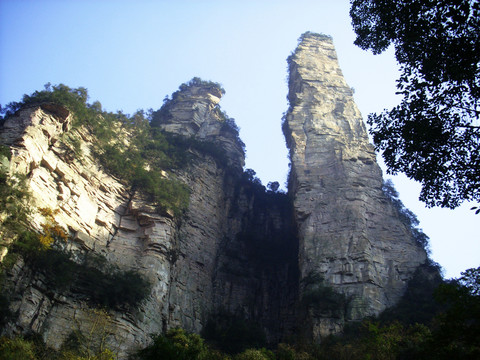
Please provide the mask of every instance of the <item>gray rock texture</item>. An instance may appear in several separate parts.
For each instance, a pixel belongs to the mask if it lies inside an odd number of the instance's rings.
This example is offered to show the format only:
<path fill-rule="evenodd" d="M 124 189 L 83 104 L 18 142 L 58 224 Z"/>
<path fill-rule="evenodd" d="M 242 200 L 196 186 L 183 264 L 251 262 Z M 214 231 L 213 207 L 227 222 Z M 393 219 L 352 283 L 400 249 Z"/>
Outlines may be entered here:
<path fill-rule="evenodd" d="M 176 286 L 172 291 L 171 303 L 177 313 L 193 308 L 193 312 L 188 318 L 182 317 L 181 325 L 199 331 L 206 324 L 207 318 L 227 313 L 243 319 L 261 323 L 270 340 L 275 341 L 293 331 L 295 304 L 298 285 L 297 258 L 297 246 L 291 207 L 286 195 L 266 193 L 264 188 L 247 181 L 242 171 L 244 164 L 243 144 L 234 125 L 225 123 L 230 120 L 217 106 L 222 94 L 217 87 L 192 85 L 187 87 L 182 87 L 155 120 L 155 124 L 167 132 L 214 144 L 222 153 L 207 154 L 196 151 L 198 158 L 188 170 L 177 173 L 191 189 L 190 205 L 178 232 L 180 241 L 179 256 L 175 267 L 181 275 Z"/>
<path fill-rule="evenodd" d="M 142 272 L 153 284 L 151 293 L 146 302 L 142 304 L 137 314 L 126 311 L 113 312 L 106 317 L 109 330 L 108 340 L 122 355 L 129 349 L 139 346 L 144 346 L 149 339 L 149 334 L 161 331 L 170 316 L 168 302 L 172 272 L 171 254 L 176 245 L 177 224 L 172 218 L 159 216 L 153 207 L 144 201 L 140 193 L 133 197 L 128 186 L 103 171 L 91 153 L 91 146 L 96 138 L 83 128 L 70 130 L 69 136 L 81 140 L 82 157 L 74 156 L 68 141 L 61 141 L 72 120 L 68 110 L 60 106 L 44 105 L 24 109 L 6 121 L 0 132 L 2 143 L 9 145 L 12 152 L 9 171 L 26 175 L 29 189 L 32 195 L 30 207 L 33 211 L 30 221 L 32 227 L 41 233 L 43 224 L 47 221 L 37 209 L 44 208 L 56 210 L 55 221 L 69 232 L 71 239 L 66 248 L 78 254 L 95 253 L 105 256 L 108 261 L 124 270 L 136 270 Z M 69 334 L 78 328 L 87 331 L 99 318 L 78 293 L 56 293 L 49 288 L 43 276 L 32 272 L 20 260 L 10 273 L 10 283 L 14 284 L 13 311 L 20 315 L 7 331 L 16 334 L 32 331 L 41 333 L 48 344 L 58 348 Z"/>
<path fill-rule="evenodd" d="M 323 314 L 310 313 L 315 338 L 340 331 L 344 320 L 353 320 L 378 313 L 397 302 L 416 268 L 426 260 L 426 252 L 412 238 L 411 230 L 400 220 L 397 213 L 382 191 L 382 176 L 373 148 L 370 144 L 361 114 L 355 105 L 351 88 L 346 84 L 339 66 L 332 40 L 329 36 L 306 33 L 289 59 L 289 97 L 290 107 L 283 126 L 291 156 L 290 192 L 294 198 L 294 212 L 298 228 L 299 246 L 299 268 L 302 280 L 315 274 L 350 299 L 346 317 L 329 318 Z"/>
<path fill-rule="evenodd" d="M 382 176 L 360 114 L 353 101 L 352 92 L 343 78 L 331 39 L 320 35 L 306 34 L 289 60 L 289 99 L 291 105 L 283 125 L 291 157 L 289 195 L 267 191 L 242 172 L 244 164 L 243 145 L 234 124 L 217 106 L 223 93 L 218 87 L 199 82 L 184 86 L 155 115 L 153 125 L 169 133 L 202 143 L 187 150 L 193 159 L 186 167 L 161 176 L 175 176 L 190 188 L 190 205 L 182 217 L 159 213 L 141 192 L 134 192 L 128 184 L 104 171 L 93 154 L 94 135 L 84 127 L 72 128 L 72 114 L 62 106 L 48 104 L 26 107 L 7 119 L 0 129 L 0 141 L 11 148 L 12 157 L 9 162 L 2 158 L 2 167 L 26 176 L 32 196 L 30 226 L 40 232 L 46 220 L 39 208 L 57 209 L 54 220 L 68 232 L 71 239 L 65 246 L 78 257 L 88 254 L 100 254 L 120 269 L 140 272 L 150 280 L 152 287 L 149 295 L 138 307 L 104 311 L 91 308 L 78 288 L 58 293 L 49 287 L 44 275 L 33 272 L 21 257 L 8 273 L 6 287 L 12 291 L 11 310 L 19 316 L 4 329 L 6 334 L 40 333 L 48 344 L 58 348 L 73 329 L 91 333 L 93 324 L 102 324 L 103 338 L 123 359 L 133 350 L 147 345 L 150 334 L 180 326 L 189 331 L 200 332 L 211 320 L 227 314 L 258 324 L 272 343 L 300 334 L 318 340 L 323 336 L 341 331 L 345 322 L 377 314 L 398 301 L 414 271 L 426 258 L 425 251 L 417 245 L 411 233 L 382 191 Z M 326 287 L 346 296 L 338 309 L 322 305 Z M 129 133 L 118 126 L 118 140 L 128 142 Z"/>
<path fill-rule="evenodd" d="M 155 116 L 152 123 L 169 133 L 180 135 L 187 138 L 193 138 L 200 141 L 209 142 L 215 144 L 220 151 L 225 155 L 227 161 L 225 165 L 232 167 L 241 172 L 245 162 L 244 149 L 244 145 L 238 136 L 238 130 L 233 120 L 229 118 L 219 107 L 219 103 L 224 91 L 220 88 L 218 84 L 208 82 L 204 83 L 199 82 L 188 85 L 183 84 L 178 91 L 173 94 L 172 99 L 167 101 L 162 108 Z"/>
<path fill-rule="evenodd" d="M 241 171 L 244 161 L 242 146 L 237 133 L 223 124 L 224 119 L 214 110 L 198 115 L 189 106 L 197 110 L 212 97 L 205 91 L 206 98 L 194 96 L 195 101 L 177 101 L 169 106 L 173 114 L 191 112 L 193 122 L 198 123 L 203 115 L 206 123 L 201 125 L 202 133 L 182 133 L 189 125 L 185 120 L 182 127 L 177 128 L 161 123 L 167 132 L 211 142 L 220 152 L 218 156 L 191 149 L 193 160 L 185 169 L 176 170 L 175 176 L 188 185 L 191 191 L 189 208 L 181 219 L 159 214 L 142 193 L 132 191 L 128 184 L 106 173 L 93 156 L 92 145 L 97 140 L 86 128 L 71 129 L 72 115 L 62 106 L 42 105 L 22 109 L 6 121 L 0 131 L 1 142 L 11 147 L 12 157 L 7 165 L 11 173 L 20 173 L 27 176 L 28 187 L 32 194 L 30 223 L 33 229 L 42 232 L 42 226 L 47 220 L 38 209 L 45 208 L 56 210 L 55 221 L 69 233 L 71 239 L 66 246 L 80 258 L 86 254 L 98 254 L 123 270 L 134 270 L 146 276 L 152 284 L 151 295 L 136 309 L 122 309 L 99 312 L 92 308 L 78 288 L 67 292 L 52 291 L 43 275 L 35 273 L 20 259 L 8 275 L 8 284 L 13 294 L 11 308 L 19 317 L 7 326 L 6 333 L 14 335 L 32 331 L 40 333 L 49 345 L 59 348 L 73 329 L 88 332 L 100 319 L 107 332 L 106 342 L 124 359 L 130 350 L 146 346 L 152 334 L 180 326 L 191 332 L 200 332 L 210 318 L 225 311 L 243 319 L 260 322 L 271 340 L 280 339 L 286 326 L 293 327 L 292 305 L 295 301 L 297 274 L 296 246 L 289 203 L 276 204 L 274 193 L 267 196 L 261 186 L 256 187 L 244 179 Z M 76 154 L 68 139 L 80 140 L 81 156 Z M 128 135 L 119 130 L 119 138 L 128 141 Z M 279 251 L 293 246 L 293 251 Z M 278 322 L 279 316 L 287 321 Z"/>

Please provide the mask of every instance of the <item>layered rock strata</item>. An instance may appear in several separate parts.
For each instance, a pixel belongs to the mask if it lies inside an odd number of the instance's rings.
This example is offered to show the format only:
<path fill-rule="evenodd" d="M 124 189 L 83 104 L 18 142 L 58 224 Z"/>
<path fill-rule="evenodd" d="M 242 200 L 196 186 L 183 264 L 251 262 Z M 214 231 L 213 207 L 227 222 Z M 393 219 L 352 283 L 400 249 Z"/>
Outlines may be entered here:
<path fill-rule="evenodd" d="M 243 146 L 234 127 L 225 125 L 225 117 L 215 108 L 219 100 L 210 93 L 211 89 L 199 87 L 185 88 L 177 100 L 169 104 L 168 116 L 159 119 L 156 125 L 170 133 L 212 143 L 219 151 L 190 150 L 192 159 L 186 168 L 176 170 L 175 176 L 189 186 L 191 195 L 188 209 L 181 219 L 158 214 L 155 208 L 140 191 L 134 192 L 127 183 L 106 173 L 91 153 L 96 137 L 84 128 L 71 129 L 72 115 L 62 106 L 46 104 L 23 109 L 6 121 L 0 131 L 1 142 L 11 147 L 12 157 L 8 165 L 10 173 L 25 174 L 32 197 L 32 227 L 40 232 L 47 219 L 37 209 L 44 208 L 55 210 L 54 220 L 72 236 L 66 249 L 78 255 L 97 254 L 104 256 L 110 264 L 145 275 L 152 284 L 151 293 L 137 309 L 121 309 L 103 314 L 93 310 L 79 289 L 62 292 L 53 291 L 42 274 L 33 273 L 21 259 L 9 273 L 8 282 L 13 294 L 11 308 L 19 317 L 5 330 L 12 335 L 34 331 L 40 333 L 48 344 L 58 348 L 74 329 L 88 333 L 100 317 L 108 331 L 107 342 L 123 358 L 133 349 L 145 346 L 153 334 L 178 326 L 199 334 L 210 318 L 225 311 L 238 317 L 260 323 L 272 341 L 281 338 L 285 326 L 292 326 L 291 321 L 277 323 L 279 318 L 293 318 L 291 312 L 295 297 L 297 279 L 295 251 L 280 252 L 280 248 L 296 247 L 289 206 L 273 204 L 267 208 L 263 199 L 267 195 L 244 179 L 241 171 L 244 163 Z M 79 140 L 80 149 L 73 150 L 72 139 Z M 180 127 L 172 126 L 172 119 L 183 123 Z M 128 139 L 128 134 L 120 131 L 119 138 Z"/>
<path fill-rule="evenodd" d="M 151 124 L 159 127 L 168 133 L 175 134 L 188 138 L 193 138 L 197 140 L 216 144 L 218 150 L 222 151 L 225 155 L 226 159 L 226 166 L 240 172 L 242 172 L 245 161 L 244 154 L 244 144 L 240 139 L 234 120 L 229 118 L 219 107 L 219 103 L 224 91 L 218 84 L 207 82 L 205 85 L 199 82 L 198 84 L 182 85 L 178 91 L 174 93 L 171 100 L 167 100 L 162 108 L 156 112 Z"/>
<path fill-rule="evenodd" d="M 12 152 L 9 172 L 26 175 L 31 197 L 30 206 L 33 210 L 31 225 L 40 232 L 47 219 L 40 214 L 38 208 L 46 208 L 56 211 L 54 218 L 57 223 L 69 232 L 71 239 L 66 249 L 78 254 L 93 253 L 102 255 L 111 263 L 124 270 L 136 270 L 145 275 L 153 285 L 148 300 L 142 304 L 137 313 L 117 311 L 108 315 L 108 340 L 122 354 L 133 347 L 145 345 L 149 338 L 149 334 L 161 331 L 170 316 L 168 302 L 172 272 L 171 255 L 176 246 L 177 225 L 174 219 L 157 215 L 155 209 L 143 199 L 141 194 L 133 196 L 126 184 L 104 172 L 90 152 L 96 138 L 84 129 L 69 130 L 68 136 L 81 140 L 81 160 L 73 151 L 65 137 L 72 120 L 71 114 L 64 107 L 53 105 L 43 105 L 24 109 L 7 120 L 0 131 L 2 143 L 9 145 Z M 41 333 L 47 344 L 58 347 L 73 330 L 82 330 L 88 333 L 99 317 L 76 292 L 58 293 L 49 288 L 43 275 L 31 272 L 23 262 L 19 261 L 10 273 L 10 283 L 14 286 L 12 310 L 19 315 L 9 330 L 13 334 L 33 332 Z"/>
<path fill-rule="evenodd" d="M 189 209 L 179 230 L 179 235 L 185 245 L 175 266 L 201 295 L 192 299 L 204 297 L 203 311 L 197 311 L 194 318 L 182 321 L 183 327 L 194 319 L 198 325 L 205 325 L 208 320 L 205 316 L 212 317 L 225 313 L 261 324 L 270 341 L 277 341 L 293 331 L 298 278 L 297 269 L 297 246 L 291 207 L 286 195 L 265 193 L 263 188 L 246 180 L 242 170 L 244 163 L 243 143 L 238 136 L 238 129 L 225 114 L 221 112 L 218 106 L 222 93 L 217 87 L 193 85 L 181 88 L 163 110 L 154 117 L 154 124 L 167 132 L 215 144 L 223 153 L 213 157 L 197 152 L 199 159 L 185 172 L 179 174 L 192 189 Z M 188 285 L 179 282 L 172 304 L 179 309 L 192 308 L 192 303 L 182 307 L 178 300 L 184 298 L 180 295 Z M 192 278 L 190 274 L 195 268 L 203 270 L 194 272 L 200 277 Z M 194 326 L 195 330 L 200 331 L 199 326 Z"/>
<path fill-rule="evenodd" d="M 382 173 L 376 161 L 374 150 L 369 141 L 362 117 L 354 102 L 352 90 L 344 80 L 332 41 L 328 36 L 306 33 L 289 59 L 289 98 L 290 106 L 283 126 L 291 156 L 290 192 L 294 198 L 294 212 L 298 228 L 299 246 L 299 269 L 302 280 L 314 277 L 321 278 L 336 290 L 346 295 L 349 303 L 345 318 L 333 317 L 310 310 L 309 316 L 314 338 L 340 331 L 345 320 L 353 320 L 378 313 L 397 302 L 416 268 L 426 260 L 426 252 L 412 238 L 411 230 L 400 219 L 397 213 L 382 191 Z"/>
<path fill-rule="evenodd" d="M 12 157 L 9 162 L 2 158 L 2 167 L 8 167 L 11 173 L 25 174 L 32 197 L 31 226 L 41 232 L 46 219 L 38 208 L 55 209 L 54 220 L 68 231 L 72 240 L 65 246 L 75 254 L 100 254 L 119 269 L 139 271 L 151 281 L 151 292 L 138 308 L 110 310 L 107 314 L 92 310 L 78 288 L 63 293 L 53 291 L 42 274 L 33 272 L 20 258 L 8 275 L 7 284 L 12 290 L 11 310 L 19 316 L 4 331 L 14 335 L 32 331 L 40 333 L 48 344 L 58 348 L 72 330 L 90 331 L 99 320 L 103 321 L 107 342 L 125 359 L 129 351 L 147 345 L 150 335 L 178 326 L 199 333 L 214 317 L 229 314 L 258 324 L 273 343 L 300 333 L 317 340 L 323 336 L 341 331 L 345 322 L 376 314 L 397 302 L 416 268 L 427 259 L 425 252 L 412 238 L 411 229 L 401 221 L 397 212 L 382 191 L 382 176 L 360 114 L 353 101 L 353 96 L 341 73 L 331 38 L 306 33 L 289 61 L 289 100 L 291 105 L 283 125 L 291 158 L 288 195 L 267 191 L 243 173 L 244 151 L 236 126 L 218 107 L 222 92 L 215 84 L 198 81 L 183 87 L 155 113 L 152 125 L 176 136 L 198 142 L 188 150 L 192 160 L 185 168 L 175 170 L 173 175 L 190 187 L 190 205 L 182 217 L 158 213 L 145 195 L 104 171 L 92 153 L 95 135 L 84 128 L 72 129 L 72 114 L 62 106 L 46 104 L 25 108 L 9 118 L 0 129 L 0 141 L 11 148 Z M 118 140 L 128 142 L 128 132 L 118 129 Z M 331 308 L 334 299 L 340 300 L 341 310 Z"/>

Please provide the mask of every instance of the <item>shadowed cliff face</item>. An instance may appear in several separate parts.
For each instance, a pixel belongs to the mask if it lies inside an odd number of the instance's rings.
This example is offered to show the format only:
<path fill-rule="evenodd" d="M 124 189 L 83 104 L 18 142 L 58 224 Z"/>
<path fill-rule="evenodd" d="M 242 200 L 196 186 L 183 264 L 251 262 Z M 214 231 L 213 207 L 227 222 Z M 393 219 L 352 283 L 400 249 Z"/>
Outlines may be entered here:
<path fill-rule="evenodd" d="M 218 88 L 194 85 L 181 88 L 154 118 L 156 125 L 168 132 L 213 143 L 227 157 L 226 161 L 213 160 L 208 155 L 197 153 L 200 157 L 186 172 L 179 173 L 192 190 L 189 208 L 179 230 L 179 236 L 185 246 L 175 266 L 183 273 L 189 284 L 179 282 L 182 295 L 177 294 L 171 305 L 183 310 L 192 307 L 191 303 L 183 303 L 189 292 L 200 294 L 191 298 L 192 304 L 199 298 L 204 298 L 203 305 L 194 307 L 203 310 L 182 321 L 183 326 L 194 319 L 200 325 L 222 313 L 227 313 L 244 320 L 259 324 L 270 341 L 278 341 L 294 331 L 298 283 L 297 242 L 290 202 L 286 194 L 266 193 L 263 187 L 249 181 L 241 171 L 244 164 L 243 144 L 238 137 L 238 131 L 217 107 L 221 94 Z M 201 329 L 198 325 L 195 330 Z"/>
<path fill-rule="evenodd" d="M 190 188 L 189 207 L 180 219 L 168 214 L 159 214 L 147 195 L 133 189 L 126 183 L 110 175 L 99 164 L 92 151 L 96 136 L 85 128 L 71 129 L 72 115 L 63 106 L 41 105 L 23 109 L 8 119 L 0 130 L 1 143 L 10 146 L 12 157 L 6 164 L 11 173 L 25 174 L 32 197 L 30 205 L 33 210 L 30 222 L 33 229 L 41 233 L 46 219 L 38 209 L 45 208 L 55 210 L 54 221 L 68 232 L 71 238 L 66 246 L 78 262 L 86 256 L 101 255 L 112 265 L 126 271 L 135 271 L 144 275 L 152 285 L 149 295 L 137 308 L 110 309 L 106 320 L 108 334 L 106 340 L 122 359 L 131 348 L 146 346 L 150 334 L 180 326 L 189 331 L 200 332 L 211 317 L 225 312 L 259 325 L 270 341 L 277 341 L 293 330 L 296 293 L 298 285 L 296 242 L 291 207 L 286 195 L 265 193 L 265 189 L 246 180 L 241 170 L 244 164 L 243 145 L 231 125 L 225 126 L 225 119 L 216 108 L 209 89 L 187 88 L 169 105 L 170 119 L 158 126 L 171 133 L 183 136 L 187 144 L 193 140 L 208 142 L 189 149 L 190 162 L 173 174 Z M 73 330 L 89 331 L 98 318 L 82 288 L 69 287 L 66 291 L 50 288 L 48 275 L 33 271 L 21 257 L 8 274 L 6 286 L 12 293 L 11 310 L 19 316 L 4 329 L 5 334 L 22 334 L 32 331 L 40 333 L 48 344 L 58 348 Z M 72 145 L 62 139 L 66 133 L 77 140 L 82 154 L 81 158 L 73 155 Z M 169 123 L 177 117 L 183 126 L 176 127 Z M 119 131 L 118 137 L 129 141 L 128 133 Z"/>
<path fill-rule="evenodd" d="M 303 37 L 296 50 L 289 59 L 289 95 L 290 107 L 283 126 L 290 152 L 292 165 L 289 190 L 294 199 L 294 212 L 298 228 L 299 244 L 299 266 L 302 279 L 316 275 L 348 297 L 345 315 L 329 318 L 311 308 L 308 316 L 312 321 L 314 337 L 339 332 L 344 320 L 361 318 L 370 315 L 375 315 L 398 300 L 416 268 L 426 260 L 426 253 L 412 238 L 410 229 L 404 225 L 382 192 L 382 173 L 377 164 L 373 147 L 369 144 L 366 130 L 361 115 L 354 102 L 352 92 L 346 83 L 340 70 L 331 37 L 306 33 Z"/>
<path fill-rule="evenodd" d="M 132 270 L 143 274 L 151 283 L 150 293 L 137 307 L 112 308 L 105 319 L 108 330 L 105 340 L 124 359 L 130 349 L 146 346 L 150 334 L 180 326 L 189 331 L 199 332 L 217 319 L 225 324 L 222 314 L 256 324 L 269 341 L 277 342 L 298 334 L 318 340 L 323 336 L 340 331 L 346 321 L 377 314 L 398 301 L 414 271 L 426 258 L 425 251 L 419 247 L 382 191 L 382 178 L 360 114 L 340 71 L 331 38 L 307 33 L 290 59 L 289 98 L 291 106 L 283 126 L 291 157 L 289 195 L 267 191 L 243 172 L 244 150 L 235 125 L 218 107 L 223 91 L 214 83 L 195 81 L 181 87 L 154 115 L 152 126 L 174 135 L 188 154 L 189 164 L 164 173 L 187 185 L 190 190 L 189 207 L 181 216 L 158 211 L 147 195 L 108 173 L 99 163 L 92 148 L 97 138 L 85 127 L 71 129 L 72 114 L 63 106 L 46 104 L 25 108 L 7 119 L 0 130 L 0 140 L 11 148 L 12 160 L 0 159 L 10 172 L 24 174 L 32 196 L 30 226 L 40 233 L 46 220 L 39 208 L 55 209 L 54 221 L 69 232 L 70 239 L 66 247 L 75 262 L 92 255 L 102 255 L 108 263 L 126 271 Z M 48 344 L 58 348 L 74 327 L 87 332 L 98 318 L 81 287 L 60 291 L 51 288 L 45 274 L 35 271 L 20 257 L 7 274 L 6 286 L 12 293 L 11 310 L 18 315 L 3 331 L 8 334 L 40 333 Z M 129 133 L 119 125 L 117 141 L 129 143 Z M 65 136 L 72 138 L 83 155 L 76 158 L 72 144 L 65 141 Z"/>

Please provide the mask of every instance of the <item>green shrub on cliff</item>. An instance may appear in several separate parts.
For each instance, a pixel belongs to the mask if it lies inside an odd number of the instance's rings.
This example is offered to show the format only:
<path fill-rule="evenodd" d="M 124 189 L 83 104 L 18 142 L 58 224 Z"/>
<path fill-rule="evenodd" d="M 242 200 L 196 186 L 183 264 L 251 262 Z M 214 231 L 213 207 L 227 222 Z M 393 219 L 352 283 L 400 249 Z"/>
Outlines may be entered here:
<path fill-rule="evenodd" d="M 153 342 L 148 346 L 137 353 L 137 359 L 142 360 L 154 360 L 158 359 L 169 360 L 205 360 L 210 359 L 209 354 L 209 350 L 199 335 L 185 332 L 184 329 L 176 328 L 170 330 L 164 335 L 156 335 L 152 337 Z"/>
<path fill-rule="evenodd" d="M 194 77 L 189 81 L 181 85 L 180 85 L 179 89 L 182 91 L 186 89 L 194 86 L 198 87 L 211 88 L 215 89 L 223 95 L 225 94 L 225 90 L 220 83 L 207 80 L 204 80 L 198 77 Z"/>
<path fill-rule="evenodd" d="M 205 343 L 202 337 L 196 334 L 187 332 L 179 327 L 168 331 L 164 334 L 154 335 L 151 344 L 137 353 L 135 359 L 142 360 L 154 360 L 158 359 L 169 360 L 258 360 L 275 360 L 276 358 L 273 352 L 264 348 L 248 348 L 237 354 L 232 357 L 226 354 L 212 348 Z"/>
<path fill-rule="evenodd" d="M 89 128 L 98 140 L 94 143 L 94 153 L 108 172 L 130 183 L 133 189 L 144 192 L 158 205 L 161 210 L 172 210 L 176 215 L 180 215 L 188 205 L 189 193 L 188 188 L 171 174 L 167 177 L 163 176 L 162 169 L 169 170 L 182 166 L 186 161 L 185 149 L 175 146 L 173 142 L 157 129 L 151 129 L 149 119 L 150 115 L 140 111 L 131 116 L 119 112 L 115 113 L 103 111 L 99 101 L 88 104 L 88 90 L 82 87 L 73 89 L 63 84 L 56 85 L 46 84 L 44 90 L 36 91 L 30 95 L 24 95 L 21 102 L 12 102 L 0 109 L 5 118 L 12 116 L 16 111 L 25 106 L 49 103 L 53 103 L 66 107 L 73 115 L 73 120 L 74 127 L 85 126 Z M 64 139 L 72 145 L 76 158 L 80 157 L 79 146 L 75 139 Z"/>
<path fill-rule="evenodd" d="M 2 144 L 0 144 L 0 159 L 1 161 L 1 157 L 5 157 L 8 160 L 12 159 L 11 158 L 11 152 L 9 147 Z"/>
<path fill-rule="evenodd" d="M 18 238 L 26 237 L 32 234 L 27 228 L 27 220 L 30 210 L 27 205 L 30 196 L 25 181 L 25 176 L 10 176 L 0 165 L 0 250 L 11 247 L 12 242 L 16 242 Z M 10 309 L 10 294 L 4 285 L 6 271 L 14 265 L 16 258 L 7 253 L 1 260 L 0 265 L 0 330 L 15 316 Z M 10 157 L 10 151 L 4 151 L 9 148 L 1 146 L 2 154 L 8 158 Z"/>
<path fill-rule="evenodd" d="M 389 179 L 384 182 L 382 189 L 384 193 L 389 200 L 397 211 L 403 223 L 411 229 L 412 236 L 420 247 L 424 248 L 428 255 L 430 253 L 429 246 L 429 237 L 418 227 L 419 221 L 414 213 L 407 208 L 405 206 L 399 197 L 399 194 L 395 188 L 393 182 Z"/>
<path fill-rule="evenodd" d="M 10 337 L 4 336 L 0 337 L 0 359 L 5 360 L 115 360 L 119 358 L 113 351 L 106 347 L 93 349 L 89 348 L 83 344 L 86 342 L 84 334 L 78 334 L 82 339 L 72 347 L 72 342 L 63 345 L 59 350 L 46 346 L 39 334 L 32 333 L 25 337 Z M 72 340 L 70 336 L 67 341 Z M 89 343 L 88 346 L 93 347 Z"/>
<path fill-rule="evenodd" d="M 262 349 L 248 349 L 234 357 L 234 360 L 275 360 L 275 356 L 273 352 L 264 348 L 260 348 Z"/>
<path fill-rule="evenodd" d="M 73 292 L 84 299 L 92 305 L 113 309 L 128 307 L 135 307 L 149 295 L 151 286 L 148 280 L 138 272 L 130 270 L 120 270 L 117 266 L 109 265 L 107 260 L 99 255 L 87 252 L 83 254 L 66 251 L 65 246 L 67 234 L 57 223 L 47 217 L 47 221 L 42 225 L 44 232 L 39 234 L 28 229 L 26 225 L 18 230 L 17 238 L 9 247 L 9 252 L 1 265 L 2 271 L 15 263 L 18 257 L 22 257 L 33 273 L 41 275 L 48 288 L 53 289 L 59 293 L 66 294 Z M 0 300 L 0 314 L 9 315 L 8 289 L 2 289 L 3 296 Z M 1 326 L 5 321 L 0 321 Z M 42 239 L 52 239 L 47 241 Z"/>
<path fill-rule="evenodd" d="M 27 189 L 26 182 L 26 176 L 18 175 L 9 176 L 7 172 L 0 168 L 0 232 L 1 236 L 0 241 L 0 246 L 4 245 L 3 240 L 13 238 L 22 231 L 25 225 L 29 211 L 27 204 L 30 195 Z"/>
<path fill-rule="evenodd" d="M 337 291 L 331 286 L 327 284 L 321 275 L 315 272 L 310 272 L 302 281 L 302 283 L 304 288 L 301 301 L 302 305 L 306 308 L 309 308 L 321 313 L 326 313 L 330 316 L 341 317 L 345 315 L 351 299 L 344 294 Z"/>
<path fill-rule="evenodd" d="M 148 280 L 138 272 L 130 270 L 121 270 L 113 266 L 98 267 L 98 262 L 92 264 L 89 260 L 92 255 L 86 253 L 82 260 L 74 260 L 74 254 L 59 247 L 46 248 L 40 243 L 38 234 L 26 232 L 10 249 L 10 256 L 22 255 L 26 263 L 35 273 L 43 275 L 43 279 L 50 288 L 62 293 L 75 292 L 78 296 L 82 297 L 92 305 L 113 309 L 128 307 L 135 307 L 149 295 L 151 286 Z M 79 254 L 76 254 L 77 259 Z"/>
<path fill-rule="evenodd" d="M 20 109 L 25 106 L 44 103 L 54 103 L 64 106 L 69 110 L 75 114 L 77 121 L 89 123 L 94 122 L 97 114 L 96 109 L 87 105 L 88 94 L 87 89 L 82 87 L 72 89 L 63 84 L 56 85 L 52 86 L 49 82 L 45 86 L 44 90 L 36 91 L 30 95 L 24 94 L 21 102 L 11 102 L 4 107 L 2 107 L 0 113 L 4 114 L 5 119 L 6 118 L 12 115 Z"/>
<path fill-rule="evenodd" d="M 6 360 L 36 360 L 37 358 L 35 352 L 34 343 L 27 341 L 20 337 L 10 338 L 4 336 L 0 338 L 0 358 Z"/>

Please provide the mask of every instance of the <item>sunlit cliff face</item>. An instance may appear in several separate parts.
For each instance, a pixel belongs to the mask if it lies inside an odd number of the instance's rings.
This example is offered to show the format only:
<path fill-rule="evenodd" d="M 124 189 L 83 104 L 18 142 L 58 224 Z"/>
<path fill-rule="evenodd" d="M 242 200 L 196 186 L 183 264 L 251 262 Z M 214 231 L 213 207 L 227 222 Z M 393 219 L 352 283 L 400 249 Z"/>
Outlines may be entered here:
<path fill-rule="evenodd" d="M 290 150 L 292 166 L 289 190 L 294 199 L 294 208 L 300 242 L 299 249 L 299 266 L 302 279 L 317 274 L 336 289 L 351 298 L 345 319 L 358 319 L 368 315 L 374 315 L 397 302 L 417 266 L 426 260 L 426 252 L 412 239 L 411 230 L 399 219 L 395 210 L 386 199 L 382 191 L 382 177 L 360 113 L 353 100 L 352 90 L 347 85 L 340 70 L 331 37 L 306 33 L 303 37 L 296 50 L 289 59 L 289 98 L 291 106 L 286 116 L 284 130 Z M 333 319 L 322 319 L 322 314 L 312 310 L 314 336 L 318 337 L 339 331 L 344 320 L 340 315 Z"/>
<path fill-rule="evenodd" d="M 234 126 L 219 108 L 222 90 L 198 82 L 182 88 L 157 112 L 153 126 L 182 137 L 188 163 L 160 176 L 174 178 L 188 187 L 189 206 L 182 214 L 160 211 L 147 194 L 135 190 L 128 182 L 110 174 L 91 151 L 97 136 L 86 127 L 70 128 L 72 114 L 62 106 L 35 106 L 23 109 L 9 119 L 0 130 L 0 138 L 11 150 L 10 171 L 25 174 L 32 197 L 31 227 L 41 232 L 46 220 L 37 209 L 46 208 L 54 210 L 54 221 L 68 232 L 70 239 L 60 247 L 75 255 L 71 259 L 80 263 L 86 255 L 95 255 L 121 270 L 143 274 L 151 284 L 148 295 L 136 307 L 113 306 L 105 320 L 109 330 L 106 341 L 117 348 L 122 359 L 131 348 L 145 346 L 151 334 L 180 326 L 189 331 L 200 332 L 210 320 L 225 312 L 260 324 L 271 342 L 281 341 L 303 329 L 303 335 L 317 340 L 326 335 L 339 332 L 346 322 L 377 314 L 398 301 L 414 271 L 426 258 L 425 250 L 415 243 L 408 228 L 382 192 L 382 176 L 360 114 L 339 68 L 331 37 L 306 33 L 289 61 L 289 110 L 283 127 L 292 159 L 288 195 L 266 190 L 242 171 L 244 164 L 243 145 Z M 87 332 L 96 321 L 88 295 L 88 284 L 63 290 L 52 290 L 45 272 L 33 272 L 21 256 L 8 273 L 7 286 L 12 292 L 11 310 L 19 315 L 5 330 L 8 334 L 40 333 L 49 345 L 59 348 L 74 325 Z M 72 156 L 73 146 L 63 139 L 68 134 L 82 151 L 82 158 Z M 119 131 L 117 141 L 129 142 L 128 132 Z M 331 306 L 323 306 L 326 295 Z"/>

